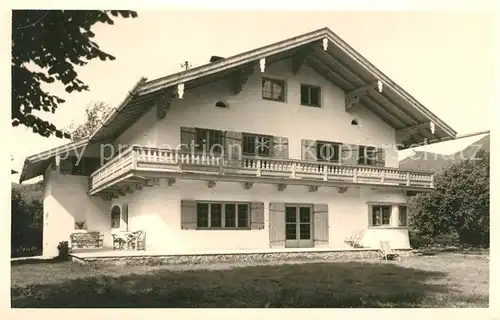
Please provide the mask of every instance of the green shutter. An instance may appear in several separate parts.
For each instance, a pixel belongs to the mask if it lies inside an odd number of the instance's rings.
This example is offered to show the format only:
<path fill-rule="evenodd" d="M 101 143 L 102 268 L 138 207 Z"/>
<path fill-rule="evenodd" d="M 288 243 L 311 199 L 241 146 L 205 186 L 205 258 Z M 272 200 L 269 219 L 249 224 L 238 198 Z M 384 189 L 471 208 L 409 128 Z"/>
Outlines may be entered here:
<path fill-rule="evenodd" d="M 270 230 L 269 239 L 271 248 L 285 248 L 285 203 L 270 203 L 269 216 L 269 232 Z"/>
<path fill-rule="evenodd" d="M 373 209 L 372 205 L 368 205 L 368 227 L 372 227 L 373 225 Z"/>
<path fill-rule="evenodd" d="M 250 225 L 251 229 L 264 229 L 265 225 L 264 218 L 264 203 L 262 202 L 253 202 L 251 203 L 250 214 L 250 218 L 251 222 Z"/>
<path fill-rule="evenodd" d="M 316 140 L 311 140 L 303 139 L 302 142 L 302 160 L 311 161 L 316 161 L 317 159 L 316 144 Z"/>
<path fill-rule="evenodd" d="M 181 229 L 196 229 L 197 225 L 197 205 L 196 201 L 192 200 L 182 200 L 181 203 Z"/>
<path fill-rule="evenodd" d="M 329 241 L 329 232 L 328 209 L 328 204 L 314 204 L 313 209 L 313 221 L 314 235 L 313 233 L 314 245 L 315 247 L 328 245 Z"/>
<path fill-rule="evenodd" d="M 276 158 L 287 159 L 289 158 L 289 143 L 288 138 L 284 137 L 273 136 L 272 147 L 272 151 L 271 155 Z"/>
<path fill-rule="evenodd" d="M 350 144 L 345 144 L 341 146 L 341 164 L 348 165 L 357 165 L 358 163 L 359 156 L 358 151 L 359 153 L 359 147 L 358 145 Z"/>
<path fill-rule="evenodd" d="M 377 148 L 377 157 L 376 166 L 385 167 L 385 150 L 382 148 Z"/>

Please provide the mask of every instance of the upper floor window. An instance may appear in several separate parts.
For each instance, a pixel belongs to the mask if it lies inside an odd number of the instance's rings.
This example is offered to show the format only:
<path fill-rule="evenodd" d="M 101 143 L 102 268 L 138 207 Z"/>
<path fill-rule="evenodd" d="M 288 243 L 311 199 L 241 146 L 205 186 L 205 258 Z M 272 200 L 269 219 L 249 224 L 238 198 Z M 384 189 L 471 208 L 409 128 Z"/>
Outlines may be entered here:
<path fill-rule="evenodd" d="M 373 205 L 371 215 L 372 213 L 372 226 L 385 226 L 390 225 L 391 205 Z"/>
<path fill-rule="evenodd" d="M 338 162 L 339 160 L 340 149 L 340 145 L 336 143 L 327 142 L 321 141 L 317 141 L 316 144 L 316 156 L 317 160 L 322 161 L 334 162 Z"/>
<path fill-rule="evenodd" d="M 271 155 L 271 147 L 272 137 L 263 135 L 243 134 L 243 145 L 242 150 L 243 154 L 248 155 L 268 156 Z"/>
<path fill-rule="evenodd" d="M 209 202 L 197 202 L 197 228 L 249 228 L 249 203 L 231 203 Z"/>
<path fill-rule="evenodd" d="M 320 107 L 321 94 L 321 90 L 320 87 L 308 85 L 301 85 L 301 105 L 317 107 Z"/>
<path fill-rule="evenodd" d="M 374 165 L 376 164 L 377 156 L 377 149 L 374 147 L 363 146 L 359 146 L 359 149 L 358 164 L 363 165 Z"/>
<path fill-rule="evenodd" d="M 284 102 L 285 100 L 285 81 L 281 80 L 267 78 L 263 78 L 262 81 L 262 95 L 263 99 L 266 99 L 276 101 Z"/>
<path fill-rule="evenodd" d="M 202 129 L 196 128 L 196 145 L 197 143 L 196 149 L 203 151 L 207 151 L 220 152 L 223 147 L 223 135 L 222 131 L 218 130 Z"/>

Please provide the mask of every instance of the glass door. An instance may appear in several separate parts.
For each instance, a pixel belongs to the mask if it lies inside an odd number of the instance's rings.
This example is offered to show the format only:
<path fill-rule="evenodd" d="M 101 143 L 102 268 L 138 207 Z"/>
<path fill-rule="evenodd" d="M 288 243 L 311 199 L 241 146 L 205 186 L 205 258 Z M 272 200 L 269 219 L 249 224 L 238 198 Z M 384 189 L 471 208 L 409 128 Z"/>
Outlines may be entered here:
<path fill-rule="evenodd" d="M 313 247 L 312 234 L 312 207 L 309 205 L 286 205 L 285 214 L 285 234 L 286 238 L 285 247 L 292 248 L 302 248 Z"/>

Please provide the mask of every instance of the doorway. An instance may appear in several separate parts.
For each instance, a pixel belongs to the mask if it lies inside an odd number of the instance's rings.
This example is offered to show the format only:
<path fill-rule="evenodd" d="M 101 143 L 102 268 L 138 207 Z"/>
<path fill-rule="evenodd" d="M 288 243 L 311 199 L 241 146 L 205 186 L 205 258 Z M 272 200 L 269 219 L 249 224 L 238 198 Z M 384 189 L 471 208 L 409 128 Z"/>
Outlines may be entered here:
<path fill-rule="evenodd" d="M 286 238 L 285 245 L 286 248 L 306 248 L 313 247 L 312 226 L 312 205 L 286 205 L 285 210 L 285 234 Z"/>

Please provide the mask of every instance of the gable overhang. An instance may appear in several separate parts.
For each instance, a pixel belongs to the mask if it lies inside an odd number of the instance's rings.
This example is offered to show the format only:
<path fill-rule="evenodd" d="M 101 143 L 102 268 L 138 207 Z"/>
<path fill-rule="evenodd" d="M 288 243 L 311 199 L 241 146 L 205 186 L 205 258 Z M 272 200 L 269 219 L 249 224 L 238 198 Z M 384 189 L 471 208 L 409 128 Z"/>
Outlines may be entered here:
<path fill-rule="evenodd" d="M 169 101 L 178 96 L 178 88 L 182 85 L 182 91 L 225 78 L 248 68 L 258 69 L 260 60 L 264 59 L 267 66 L 279 61 L 300 55 L 304 56 L 304 64 L 310 67 L 348 94 L 363 88 L 369 88 L 357 103 L 370 111 L 394 128 L 397 133 L 405 133 L 405 137 L 401 139 L 403 143 L 398 149 L 403 149 L 430 141 L 453 139 L 457 135 L 454 130 L 363 57 L 328 28 L 324 28 L 315 31 L 191 69 L 149 81 L 143 78 L 134 86 L 125 99 L 108 117 L 90 138 L 91 141 L 110 141 L 114 140 L 155 105 Z M 373 87 L 373 83 L 382 83 L 382 92 Z"/>
<path fill-rule="evenodd" d="M 66 155 L 69 151 L 73 151 L 80 150 L 87 147 L 89 143 L 89 139 L 84 139 L 77 141 L 68 143 L 36 154 L 30 156 L 25 159 L 21 173 L 19 183 L 36 177 L 44 174 L 44 173 L 47 168 L 55 159 L 58 156 Z"/>

